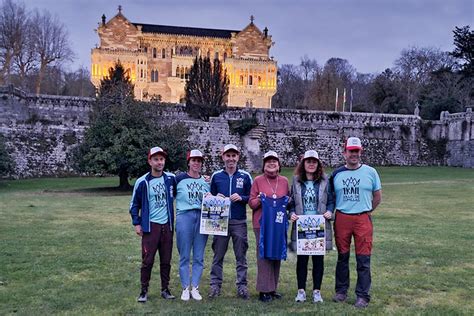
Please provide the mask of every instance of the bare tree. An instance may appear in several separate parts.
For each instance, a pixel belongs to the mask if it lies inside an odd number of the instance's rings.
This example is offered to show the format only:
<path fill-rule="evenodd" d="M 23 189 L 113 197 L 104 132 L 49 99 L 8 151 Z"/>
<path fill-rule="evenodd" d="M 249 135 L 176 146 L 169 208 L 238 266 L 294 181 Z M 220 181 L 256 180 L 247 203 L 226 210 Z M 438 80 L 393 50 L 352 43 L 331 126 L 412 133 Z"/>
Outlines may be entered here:
<path fill-rule="evenodd" d="M 33 15 L 32 18 L 34 29 L 34 42 L 38 59 L 38 76 L 35 89 L 38 95 L 41 91 L 41 83 L 44 77 L 47 66 L 51 64 L 59 64 L 65 61 L 72 61 L 74 57 L 68 38 L 68 33 L 64 25 L 59 20 L 57 16 L 53 16 L 47 11 L 40 12 L 36 10 Z"/>
<path fill-rule="evenodd" d="M 14 57 L 18 49 L 19 44 L 22 40 L 21 37 L 24 33 L 27 19 L 27 13 L 24 4 L 15 2 L 11 0 L 4 0 L 0 7 L 0 83 L 10 83 L 10 76 Z"/>
<path fill-rule="evenodd" d="M 443 68 L 449 68 L 455 64 L 454 59 L 447 54 L 449 53 L 443 52 L 436 48 L 428 47 L 419 48 L 417 47 L 410 47 L 410 48 L 402 50 L 400 57 L 395 61 L 393 71 L 397 76 L 404 91 L 404 101 L 411 112 L 418 98 L 422 87 L 426 85 L 430 79 L 431 74 L 436 71 Z"/>

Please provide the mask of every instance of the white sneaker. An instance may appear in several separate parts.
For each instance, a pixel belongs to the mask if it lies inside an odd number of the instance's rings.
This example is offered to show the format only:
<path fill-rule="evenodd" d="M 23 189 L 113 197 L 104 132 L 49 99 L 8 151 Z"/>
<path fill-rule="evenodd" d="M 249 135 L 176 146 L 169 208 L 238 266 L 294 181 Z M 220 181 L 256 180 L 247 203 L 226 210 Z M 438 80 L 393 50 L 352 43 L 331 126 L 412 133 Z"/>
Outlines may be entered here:
<path fill-rule="evenodd" d="M 191 294 L 192 298 L 199 301 L 202 300 L 202 297 L 199 292 L 198 287 L 192 287 Z"/>
<path fill-rule="evenodd" d="M 321 302 L 322 304 L 323 300 L 321 294 L 319 290 L 314 290 L 313 293 L 313 303 L 317 303 Z"/>
<path fill-rule="evenodd" d="M 186 301 L 188 301 L 190 298 L 190 293 L 189 288 L 184 288 L 186 289 L 183 289 L 181 296 L 181 300 Z"/>
<path fill-rule="evenodd" d="M 299 289 L 297 293 L 297 297 L 296 295 L 295 300 L 297 302 L 302 302 L 306 301 L 306 294 L 304 289 Z"/>

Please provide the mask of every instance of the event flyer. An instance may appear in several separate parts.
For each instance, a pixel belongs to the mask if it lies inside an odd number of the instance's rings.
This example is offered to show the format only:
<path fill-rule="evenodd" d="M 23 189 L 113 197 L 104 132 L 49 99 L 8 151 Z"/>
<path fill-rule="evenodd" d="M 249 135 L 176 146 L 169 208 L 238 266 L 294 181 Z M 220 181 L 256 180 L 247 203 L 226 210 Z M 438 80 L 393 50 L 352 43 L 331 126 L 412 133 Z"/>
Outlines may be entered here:
<path fill-rule="evenodd" d="M 201 212 L 201 219 L 200 232 L 201 234 L 216 235 L 227 236 L 228 232 L 228 224 L 230 208 L 231 201 L 228 197 L 224 197 L 209 195 L 203 198 Z"/>
<path fill-rule="evenodd" d="M 297 255 L 325 255 L 325 218 L 321 215 L 300 215 L 296 223 L 297 227 Z"/>

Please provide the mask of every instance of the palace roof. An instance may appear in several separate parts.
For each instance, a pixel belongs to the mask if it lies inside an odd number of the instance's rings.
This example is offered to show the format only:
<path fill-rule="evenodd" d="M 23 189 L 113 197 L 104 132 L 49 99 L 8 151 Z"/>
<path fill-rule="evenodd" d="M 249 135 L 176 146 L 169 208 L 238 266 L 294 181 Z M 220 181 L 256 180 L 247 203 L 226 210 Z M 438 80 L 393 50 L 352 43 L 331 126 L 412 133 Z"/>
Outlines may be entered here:
<path fill-rule="evenodd" d="M 231 38 L 231 33 L 238 33 L 241 31 L 234 30 L 212 29 L 203 28 L 187 27 L 174 26 L 160 25 L 147 24 L 137 23 L 131 23 L 137 27 L 141 25 L 143 33 L 156 33 L 177 35 L 181 35 L 203 37 L 229 38 Z"/>

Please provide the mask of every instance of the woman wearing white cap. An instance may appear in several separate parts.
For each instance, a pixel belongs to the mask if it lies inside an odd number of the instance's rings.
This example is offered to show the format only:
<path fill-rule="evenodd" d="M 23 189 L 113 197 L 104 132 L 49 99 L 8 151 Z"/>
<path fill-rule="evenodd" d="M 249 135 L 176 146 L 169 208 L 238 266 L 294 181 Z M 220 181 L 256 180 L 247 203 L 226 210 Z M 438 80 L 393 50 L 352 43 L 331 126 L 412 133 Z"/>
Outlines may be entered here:
<path fill-rule="evenodd" d="M 259 300 L 263 302 L 268 302 L 274 299 L 280 299 L 282 295 L 276 292 L 278 284 L 279 278 L 281 260 L 286 259 L 287 229 L 288 224 L 286 207 L 289 197 L 289 187 L 287 178 L 280 175 L 281 166 L 277 153 L 272 150 L 264 154 L 263 163 L 263 174 L 256 177 L 252 185 L 250 194 L 249 205 L 253 211 L 253 217 L 252 221 L 257 243 L 257 275 L 256 288 L 259 293 Z"/>
<path fill-rule="evenodd" d="M 332 228 L 330 222 L 333 218 L 334 202 L 332 194 L 328 194 L 329 183 L 318 154 L 315 150 L 307 150 L 295 170 L 291 190 L 291 200 L 289 206 L 289 210 L 290 218 L 293 222 L 291 236 L 291 248 L 296 250 L 296 221 L 299 215 L 323 215 L 326 220 L 325 225 L 326 249 L 331 251 L 332 247 Z M 313 303 L 323 302 L 320 292 L 324 269 L 324 255 L 312 255 L 313 269 L 312 268 L 313 285 Z M 305 255 L 298 255 L 296 271 L 297 276 L 298 290 L 295 302 L 302 302 L 306 300 L 306 291 L 305 293 L 309 256 Z"/>
<path fill-rule="evenodd" d="M 200 214 L 202 199 L 204 194 L 210 191 L 210 187 L 201 174 L 203 159 L 203 155 L 201 151 L 194 149 L 187 153 L 188 170 L 186 173 L 182 173 L 176 177 L 177 186 L 176 205 L 177 214 L 176 219 L 176 235 L 178 251 L 180 256 L 179 265 L 179 271 L 181 283 L 183 289 L 181 299 L 187 302 L 191 297 L 197 301 L 202 299 L 198 289 L 203 270 L 204 260 L 204 252 L 208 235 L 204 235 L 200 234 Z M 191 249 L 193 253 L 192 273 L 190 278 L 190 259 Z"/>

